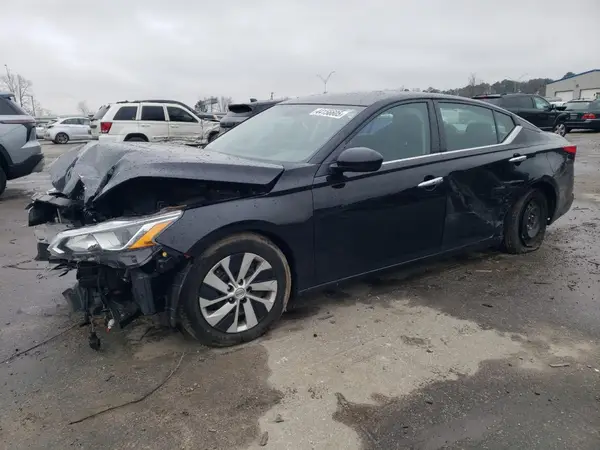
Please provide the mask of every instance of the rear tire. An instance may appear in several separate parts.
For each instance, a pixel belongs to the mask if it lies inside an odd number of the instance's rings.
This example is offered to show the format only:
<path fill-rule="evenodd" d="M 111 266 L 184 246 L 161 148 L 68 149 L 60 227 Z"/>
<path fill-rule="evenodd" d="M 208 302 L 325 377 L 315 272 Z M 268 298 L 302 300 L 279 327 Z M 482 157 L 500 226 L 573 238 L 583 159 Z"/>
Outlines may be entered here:
<path fill-rule="evenodd" d="M 504 247 L 508 253 L 517 254 L 521 254 L 531 252 L 539 249 L 544 239 L 548 220 L 548 200 L 542 191 L 535 189 L 530 189 L 527 193 L 514 203 L 507 215 L 504 228 Z"/>
<path fill-rule="evenodd" d="M 69 141 L 69 137 L 66 133 L 62 133 L 62 132 L 56 135 L 53 141 L 54 143 L 59 144 L 67 144 Z"/>
<path fill-rule="evenodd" d="M 226 238 L 213 245 L 194 261 L 184 283 L 180 300 L 183 310 L 180 316 L 181 326 L 191 335 L 206 345 L 216 347 L 227 347 L 256 339 L 265 333 L 280 317 L 285 308 L 291 292 L 291 274 L 289 265 L 284 255 L 278 247 L 265 237 L 252 233 L 241 233 Z"/>
<path fill-rule="evenodd" d="M 7 182 L 7 176 L 1 166 L 0 169 L 0 196 L 3 194 L 6 188 Z"/>

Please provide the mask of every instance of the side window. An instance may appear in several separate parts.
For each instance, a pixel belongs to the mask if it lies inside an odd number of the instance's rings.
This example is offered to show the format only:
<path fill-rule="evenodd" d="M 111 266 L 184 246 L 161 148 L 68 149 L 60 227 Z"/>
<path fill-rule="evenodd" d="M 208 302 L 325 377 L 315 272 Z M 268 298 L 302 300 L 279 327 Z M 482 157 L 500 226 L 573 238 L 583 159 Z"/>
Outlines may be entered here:
<path fill-rule="evenodd" d="M 411 103 L 390 108 L 369 121 L 347 144 L 345 148 L 356 147 L 365 147 L 370 148 L 380 153 L 386 161 L 391 161 L 429 154 L 431 150 L 431 136 L 427 103 Z"/>
<path fill-rule="evenodd" d="M 533 102 L 531 97 L 525 96 L 507 96 L 503 97 L 501 106 L 505 108 L 533 108 Z"/>
<path fill-rule="evenodd" d="M 81 124 L 88 126 L 90 125 L 90 119 L 83 119 L 83 123 Z"/>
<path fill-rule="evenodd" d="M 10 100 L 4 98 L 0 98 L 0 115 L 25 115 L 26 113 L 17 109 L 17 105 Z"/>
<path fill-rule="evenodd" d="M 168 106 L 167 109 L 170 121 L 175 122 L 198 123 L 198 121 L 190 114 L 184 110 L 178 107 Z"/>
<path fill-rule="evenodd" d="M 141 119 L 143 121 L 165 121 L 165 117 L 164 110 L 163 106 L 152 106 L 148 105 L 142 107 Z"/>
<path fill-rule="evenodd" d="M 492 110 L 482 107 L 463 104 L 440 102 L 439 107 L 440 113 L 442 118 L 447 150 L 450 151 L 493 145 L 498 143 L 494 118 Z"/>
<path fill-rule="evenodd" d="M 138 106 L 122 106 L 115 114 L 113 120 L 119 120 L 128 121 L 135 120 L 136 118 Z"/>
<path fill-rule="evenodd" d="M 550 103 L 548 102 L 544 99 L 540 97 L 534 96 L 533 98 L 534 104 L 536 109 L 541 110 L 549 110 L 550 108 Z"/>
<path fill-rule="evenodd" d="M 503 142 L 515 127 L 513 120 L 510 116 L 496 111 L 494 111 L 494 115 L 496 123 L 496 128 L 499 142 Z"/>
<path fill-rule="evenodd" d="M 69 125 L 77 125 L 78 123 L 77 119 L 66 119 L 62 121 L 62 124 Z"/>

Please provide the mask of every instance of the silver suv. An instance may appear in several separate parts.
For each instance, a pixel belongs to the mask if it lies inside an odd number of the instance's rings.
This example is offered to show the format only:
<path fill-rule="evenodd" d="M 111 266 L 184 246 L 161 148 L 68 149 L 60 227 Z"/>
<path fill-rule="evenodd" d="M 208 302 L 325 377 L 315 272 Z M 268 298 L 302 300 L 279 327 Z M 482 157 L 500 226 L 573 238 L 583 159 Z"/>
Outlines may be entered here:
<path fill-rule="evenodd" d="M 0 195 L 5 191 L 7 181 L 28 175 L 34 172 L 42 172 L 44 164 L 44 157 L 42 153 L 40 144 L 37 140 L 35 119 L 22 110 L 14 101 L 13 94 L 0 92 Z"/>

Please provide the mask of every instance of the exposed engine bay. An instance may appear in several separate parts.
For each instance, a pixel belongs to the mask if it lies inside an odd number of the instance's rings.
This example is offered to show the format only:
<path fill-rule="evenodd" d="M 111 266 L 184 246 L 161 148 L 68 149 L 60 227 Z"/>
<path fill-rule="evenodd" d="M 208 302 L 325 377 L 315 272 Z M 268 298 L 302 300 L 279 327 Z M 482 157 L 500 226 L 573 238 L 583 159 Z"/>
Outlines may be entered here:
<path fill-rule="evenodd" d="M 275 173 L 272 167 L 268 177 L 237 162 L 235 158 L 198 149 L 159 144 L 106 144 L 92 142 L 63 155 L 49 168 L 54 189 L 44 194 L 34 196 L 29 206 L 29 226 L 34 227 L 38 249 L 37 259 L 53 263 L 55 270 L 76 271 L 77 285 L 63 293 L 72 309 L 84 313 L 84 324 L 90 325 L 89 345 L 96 350 L 101 346 L 96 327 L 103 326 L 108 330 L 125 326 L 140 315 L 156 315 L 161 324 L 173 327 L 178 326 L 178 299 L 190 258 L 185 254 L 158 244 L 155 238 L 184 214 L 186 209 L 263 194 L 270 188 Z"/>

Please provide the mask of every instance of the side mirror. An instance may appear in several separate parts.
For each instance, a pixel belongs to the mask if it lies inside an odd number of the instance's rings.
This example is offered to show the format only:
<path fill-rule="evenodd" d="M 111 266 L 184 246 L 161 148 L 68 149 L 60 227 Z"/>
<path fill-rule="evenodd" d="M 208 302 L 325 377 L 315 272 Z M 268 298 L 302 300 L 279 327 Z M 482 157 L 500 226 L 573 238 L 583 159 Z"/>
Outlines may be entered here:
<path fill-rule="evenodd" d="M 330 166 L 332 171 L 338 173 L 349 172 L 364 173 L 377 171 L 382 166 L 383 158 L 381 154 L 369 148 L 363 147 L 353 147 L 342 151 L 335 162 Z"/>

